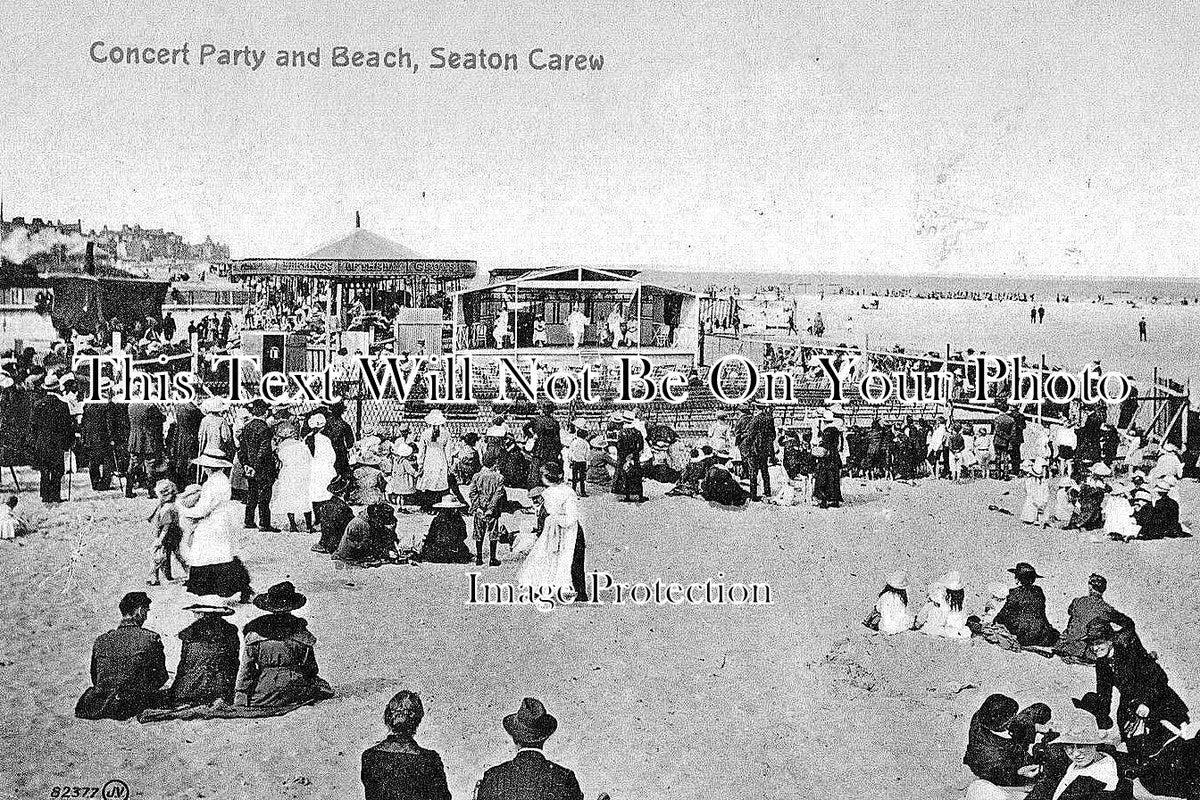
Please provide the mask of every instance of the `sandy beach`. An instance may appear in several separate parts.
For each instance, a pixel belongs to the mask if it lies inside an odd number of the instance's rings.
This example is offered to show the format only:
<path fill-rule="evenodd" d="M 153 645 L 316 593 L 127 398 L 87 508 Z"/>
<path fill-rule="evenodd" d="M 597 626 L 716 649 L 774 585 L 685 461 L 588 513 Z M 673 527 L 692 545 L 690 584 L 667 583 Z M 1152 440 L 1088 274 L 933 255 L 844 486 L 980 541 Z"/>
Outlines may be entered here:
<path fill-rule="evenodd" d="M 290 579 L 310 598 L 303 612 L 318 638 L 318 660 L 338 697 L 275 720 L 139 723 L 76 721 L 73 704 L 85 685 L 92 637 L 115 625 L 120 594 L 140 587 L 147 567 L 146 499 L 95 498 L 79 476 L 75 502 L 47 510 L 25 492 L 21 508 L 37 532 L 2 547 L 3 613 L 9 622 L 0 645 L 0 668 L 7 697 L 0 766 L 5 796 L 42 797 L 55 785 L 99 785 L 114 777 L 127 781 L 134 797 L 236 797 L 342 798 L 358 796 L 358 754 L 382 736 L 380 713 L 388 697 L 402 687 L 421 691 L 428 711 L 418 739 L 443 755 L 454 797 L 467 798 L 484 768 L 507 758 L 511 749 L 499 723 L 526 696 L 540 697 L 561 722 L 548 754 L 576 771 L 588 799 L 604 789 L 619 798 L 959 797 L 971 778 L 961 763 L 968 719 L 984 696 L 996 690 L 1062 712 L 1093 683 L 1090 670 L 988 646 L 919 636 L 881 637 L 861 625 L 887 572 L 908 568 L 918 597 L 926 583 L 949 569 L 963 570 L 971 609 L 980 608 L 988 581 L 1003 581 L 1015 560 L 1029 560 L 1043 573 L 1053 623 L 1065 625 L 1065 608 L 1094 570 L 1109 576 L 1111 603 L 1133 617 L 1185 700 L 1196 701 L 1200 682 L 1191 666 L 1200 650 L 1191 622 L 1200 581 L 1193 540 L 1095 545 L 1077 532 L 1035 530 L 986 507 L 1019 508 L 1018 485 L 986 480 L 963 486 L 928 480 L 919 486 L 846 480 L 848 503 L 842 510 L 763 507 L 734 512 L 689 499 L 664 497 L 655 483 L 647 506 L 629 507 L 602 493 L 584 501 L 589 568 L 609 571 L 620 580 L 716 580 L 770 583 L 774 605 L 750 607 L 597 606 L 555 609 L 468 607 L 464 567 L 426 564 L 346 573 L 309 550 L 310 535 L 246 533 L 239 538 L 257 588 Z M 169 668 L 176 663 L 186 597 L 177 584 L 154 588 L 149 627 L 164 634 Z M 428 518 L 416 514 L 401 519 L 401 534 L 422 535 Z M 486 579 L 512 580 L 518 563 L 509 556 Z M 1190 482 L 1182 487 L 1187 520 L 1200 494 Z M 231 620 L 243 625 L 257 610 L 245 607 Z"/>

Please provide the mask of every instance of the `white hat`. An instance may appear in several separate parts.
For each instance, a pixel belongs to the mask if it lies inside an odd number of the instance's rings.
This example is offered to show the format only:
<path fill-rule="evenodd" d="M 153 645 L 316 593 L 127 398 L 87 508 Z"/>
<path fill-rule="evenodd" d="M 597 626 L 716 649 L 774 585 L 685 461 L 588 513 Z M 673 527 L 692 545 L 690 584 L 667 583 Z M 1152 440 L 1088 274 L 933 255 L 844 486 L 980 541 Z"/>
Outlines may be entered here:
<path fill-rule="evenodd" d="M 948 590 L 960 590 L 964 588 L 962 580 L 962 574 L 958 571 L 950 571 L 943 576 L 938 582 L 944 586 Z"/>
<path fill-rule="evenodd" d="M 235 613 L 231 599 L 227 599 L 217 595 L 205 595 L 198 597 L 191 605 L 184 606 L 184 610 L 194 611 L 200 613 L 210 613 L 222 616 L 229 616 Z"/>
<path fill-rule="evenodd" d="M 904 590 L 908 588 L 908 577 L 906 571 L 900 570 L 890 575 L 887 580 L 887 586 L 897 589 Z"/>
<path fill-rule="evenodd" d="M 223 413 L 226 409 L 226 405 L 223 399 L 215 397 L 209 397 L 202 401 L 200 405 L 200 410 L 206 414 L 218 414 Z"/>
<path fill-rule="evenodd" d="M 202 454 L 191 461 L 191 464 L 204 467 L 221 468 L 228 468 L 232 467 L 232 463 L 225 459 L 215 456 L 207 454 Z"/>
<path fill-rule="evenodd" d="M 432 508 L 461 508 L 465 507 L 463 503 L 458 500 L 453 494 L 444 494 L 439 502 L 433 504 Z"/>
<path fill-rule="evenodd" d="M 433 409 L 424 417 L 423 421 L 430 425 L 437 426 L 446 425 L 446 418 L 440 409 Z"/>
<path fill-rule="evenodd" d="M 825 409 L 822 415 L 822 420 L 825 421 L 830 422 L 834 421 L 835 417 L 833 411 L 830 409 Z"/>
<path fill-rule="evenodd" d="M 1097 462 L 1091 466 L 1090 471 L 1092 475 L 1104 477 L 1112 476 L 1112 469 L 1102 462 Z"/>
<path fill-rule="evenodd" d="M 315 413 L 308 417 L 307 423 L 310 429 L 318 430 L 324 427 L 327 421 L 325 415 L 319 413 Z"/>
<path fill-rule="evenodd" d="M 411 455 L 414 451 L 412 446 L 405 442 L 398 442 L 393 445 L 392 453 L 395 457 L 406 458 Z"/>

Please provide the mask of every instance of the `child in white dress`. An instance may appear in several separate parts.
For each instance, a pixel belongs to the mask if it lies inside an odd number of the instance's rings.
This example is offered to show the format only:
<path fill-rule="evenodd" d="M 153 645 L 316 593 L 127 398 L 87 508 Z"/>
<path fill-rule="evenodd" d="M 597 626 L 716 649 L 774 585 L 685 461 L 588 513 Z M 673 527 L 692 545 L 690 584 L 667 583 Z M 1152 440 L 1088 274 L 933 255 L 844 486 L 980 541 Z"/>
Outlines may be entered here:
<path fill-rule="evenodd" d="M 15 509 L 19 501 L 15 494 L 8 494 L 0 506 L 0 540 L 14 539 L 16 536 L 25 533 L 24 524 L 16 514 Z"/>
<path fill-rule="evenodd" d="M 1038 459 L 1028 465 L 1028 473 L 1025 479 L 1025 499 L 1020 516 L 1021 521 L 1027 524 L 1040 524 L 1044 527 L 1048 526 L 1049 520 L 1048 508 L 1050 499 L 1049 492 L 1049 484 L 1046 474 L 1046 464 L 1044 460 Z"/>

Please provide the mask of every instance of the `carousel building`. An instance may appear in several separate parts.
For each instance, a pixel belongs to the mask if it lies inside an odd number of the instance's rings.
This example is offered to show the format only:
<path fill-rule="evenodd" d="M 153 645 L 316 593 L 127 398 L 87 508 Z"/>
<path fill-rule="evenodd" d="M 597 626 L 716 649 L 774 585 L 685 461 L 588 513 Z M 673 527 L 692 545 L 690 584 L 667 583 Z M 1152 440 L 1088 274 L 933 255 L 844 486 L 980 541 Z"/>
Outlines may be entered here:
<path fill-rule="evenodd" d="M 637 270 L 574 266 L 532 270 L 505 269 L 492 271 L 489 285 L 452 292 L 451 323 L 455 354 L 493 356 L 499 354 L 588 361 L 602 355 L 635 353 L 646 357 L 655 366 L 693 367 L 696 363 L 699 344 L 699 298 L 693 293 L 641 281 Z"/>
<path fill-rule="evenodd" d="M 417 308 L 434 305 L 476 274 L 477 264 L 474 260 L 425 258 L 402 245 L 361 227 L 357 214 L 356 227 L 351 233 L 299 258 L 255 258 L 235 260 L 232 265 L 232 276 L 246 285 L 253 296 L 271 295 L 274 301 L 286 307 L 297 307 L 322 299 L 326 311 L 341 327 L 350 322 L 353 315 L 381 313 L 394 308 Z"/>

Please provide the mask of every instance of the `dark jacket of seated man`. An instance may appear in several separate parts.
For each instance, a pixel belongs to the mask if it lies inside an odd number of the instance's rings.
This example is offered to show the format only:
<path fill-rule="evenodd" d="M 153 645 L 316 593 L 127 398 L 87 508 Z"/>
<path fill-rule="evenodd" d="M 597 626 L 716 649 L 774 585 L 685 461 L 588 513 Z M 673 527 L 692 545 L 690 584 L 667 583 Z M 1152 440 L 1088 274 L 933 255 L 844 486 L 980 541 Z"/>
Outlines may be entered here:
<path fill-rule="evenodd" d="M 78 701 L 75 712 L 77 717 L 85 719 L 130 719 L 162 699 L 161 690 L 168 680 L 163 645 L 160 635 L 142 627 L 148 616 L 150 601 L 144 592 L 131 592 L 121 600 L 122 621 L 117 628 L 101 635 L 94 644 L 90 669 L 92 685 Z"/>
<path fill-rule="evenodd" d="M 582 800 L 583 794 L 573 771 L 546 759 L 541 747 L 557 727 L 557 720 L 547 712 L 540 701 L 526 697 L 517 713 L 506 716 L 502 723 L 519 749 L 512 760 L 488 769 L 481 780 L 476 796 L 477 800 Z"/>

